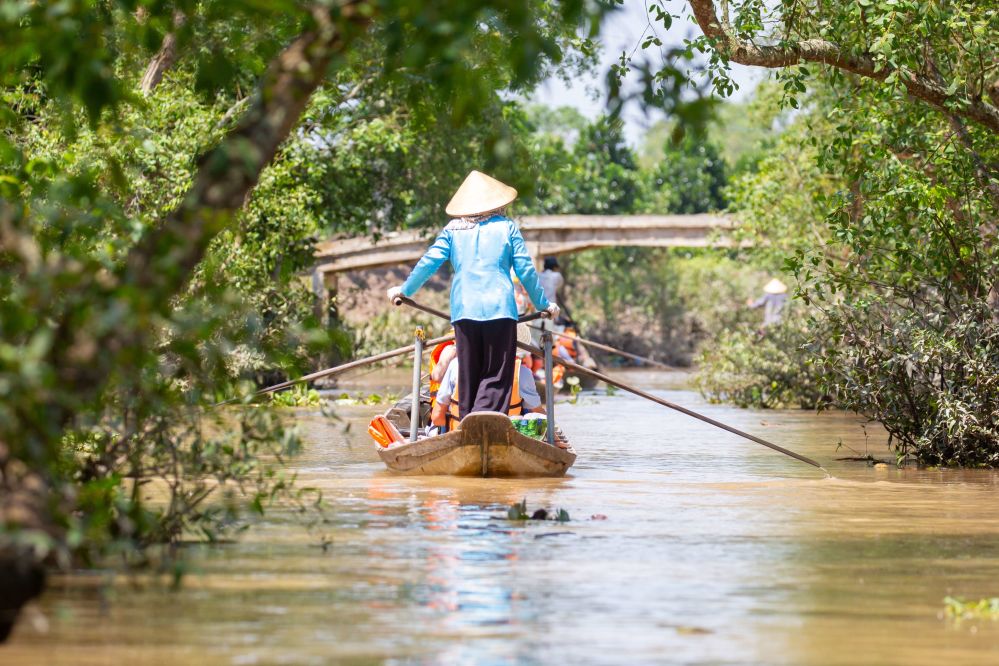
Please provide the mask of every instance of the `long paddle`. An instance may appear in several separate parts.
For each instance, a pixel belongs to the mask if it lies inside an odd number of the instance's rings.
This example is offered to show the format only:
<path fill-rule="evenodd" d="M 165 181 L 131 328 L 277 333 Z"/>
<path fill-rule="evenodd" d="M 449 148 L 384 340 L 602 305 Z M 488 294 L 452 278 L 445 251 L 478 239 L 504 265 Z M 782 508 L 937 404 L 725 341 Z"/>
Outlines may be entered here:
<path fill-rule="evenodd" d="M 297 384 L 314 380 L 323 377 L 339 374 L 358 367 L 390 359 L 411 352 L 415 349 L 415 343 L 406 346 L 330 368 L 325 369 L 296 379 L 287 381 L 258 390 L 253 395 L 261 395 L 285 389 Z M 454 335 L 448 335 L 423 342 L 425 349 L 431 349 L 435 345 L 444 342 L 454 340 Z M 239 398 L 231 398 L 214 405 L 220 406 L 234 402 Z"/>
<path fill-rule="evenodd" d="M 648 393 L 638 388 L 616 380 L 602 373 L 594 371 L 572 362 L 556 357 L 553 361 L 579 374 L 586 375 L 661 405 L 677 411 L 737 435 L 820 469 L 828 473 L 819 463 L 809 458 L 751 434 L 745 432 L 694 411 Z M 520 348 L 542 357 L 545 353 L 535 346 L 517 342 Z M 450 319 L 444 313 L 419 306 L 420 309 L 443 318 Z M 411 299 L 400 297 L 395 300 L 397 305 L 403 303 L 416 305 Z"/>
<path fill-rule="evenodd" d="M 678 368 L 656 361 L 652 359 L 628 352 L 597 342 L 583 338 L 579 336 L 570 336 L 553 331 L 551 331 L 553 335 L 578 342 L 587 346 L 617 355 L 633 359 L 643 363 L 659 367 L 668 370 L 677 370 Z M 544 330 L 532 325 L 531 328 L 539 331 Z"/>
<path fill-rule="evenodd" d="M 566 315 L 570 321 L 574 322 L 577 334 L 577 335 L 583 331 L 578 321 L 576 321 L 572 314 L 569 306 L 563 294 L 561 305 L 564 307 Z M 593 369 L 600 370 L 600 364 L 591 356 L 587 355 L 593 363 Z M 551 332 L 557 335 L 563 335 L 554 332 L 556 331 Z"/>
<path fill-rule="evenodd" d="M 446 320 L 450 322 L 450 318 L 446 313 L 418 303 L 407 297 L 399 295 L 393 299 L 394 305 L 399 306 L 404 304 L 416 309 Z M 517 323 L 524 323 L 543 318 L 550 318 L 548 311 L 539 311 L 529 314 L 520 316 Z"/>
<path fill-rule="evenodd" d="M 672 409 L 762 445 L 820 469 L 826 471 L 820 464 L 809 458 L 751 434 L 745 432 L 684 407 L 653 395 L 638 388 L 612 378 L 602 373 L 591 370 L 573 362 L 556 357 L 553 360 L 576 373 L 586 375 L 661 405 Z M 517 342 L 519 347 L 534 354 L 543 354 L 538 347 Z"/>

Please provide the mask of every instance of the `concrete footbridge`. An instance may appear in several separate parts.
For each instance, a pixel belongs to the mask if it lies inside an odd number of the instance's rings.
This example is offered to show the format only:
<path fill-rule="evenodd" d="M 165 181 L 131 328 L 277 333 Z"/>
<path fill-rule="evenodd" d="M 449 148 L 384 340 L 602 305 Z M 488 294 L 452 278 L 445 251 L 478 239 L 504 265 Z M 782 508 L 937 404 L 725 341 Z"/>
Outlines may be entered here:
<path fill-rule="evenodd" d="M 705 214 L 689 215 L 562 215 L 528 216 L 517 218 L 531 254 L 537 260 L 546 255 L 561 255 L 593 248 L 620 246 L 663 247 L 729 247 L 733 244 L 726 233 L 733 226 L 729 217 Z M 416 263 L 436 236 L 436 229 L 393 231 L 375 240 L 368 238 L 331 239 L 317 243 L 314 279 L 323 282 L 337 273 Z"/>

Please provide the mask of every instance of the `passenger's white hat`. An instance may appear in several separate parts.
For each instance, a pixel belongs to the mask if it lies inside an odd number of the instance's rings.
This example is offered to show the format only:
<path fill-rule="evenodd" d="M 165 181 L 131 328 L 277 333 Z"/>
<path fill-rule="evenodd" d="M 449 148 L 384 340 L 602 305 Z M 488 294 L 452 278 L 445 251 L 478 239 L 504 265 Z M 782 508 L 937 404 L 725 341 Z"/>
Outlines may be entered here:
<path fill-rule="evenodd" d="M 517 326 L 517 342 L 524 344 L 533 345 L 533 339 L 529 327 L 524 323 L 519 323 Z"/>

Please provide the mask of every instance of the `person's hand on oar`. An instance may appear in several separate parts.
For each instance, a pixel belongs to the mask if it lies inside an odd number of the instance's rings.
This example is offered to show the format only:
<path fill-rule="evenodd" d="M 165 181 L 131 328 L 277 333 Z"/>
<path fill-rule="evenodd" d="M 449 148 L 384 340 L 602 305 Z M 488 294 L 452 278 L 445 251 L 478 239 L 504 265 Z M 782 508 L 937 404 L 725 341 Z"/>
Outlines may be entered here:
<path fill-rule="evenodd" d="M 559 317 L 560 312 L 560 308 L 556 303 L 551 303 L 545 311 L 548 312 L 551 320 L 554 321 Z"/>
<path fill-rule="evenodd" d="M 402 296 L 402 290 L 401 286 L 393 286 L 387 290 L 387 296 L 389 301 L 394 303 L 398 298 Z"/>

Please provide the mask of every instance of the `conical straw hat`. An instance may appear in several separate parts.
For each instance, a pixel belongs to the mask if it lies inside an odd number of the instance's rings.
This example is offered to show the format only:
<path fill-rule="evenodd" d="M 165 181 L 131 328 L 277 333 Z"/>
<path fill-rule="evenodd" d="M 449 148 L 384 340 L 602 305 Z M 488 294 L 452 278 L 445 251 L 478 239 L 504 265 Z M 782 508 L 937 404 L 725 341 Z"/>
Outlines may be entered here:
<path fill-rule="evenodd" d="M 509 204 L 517 198 L 517 190 L 483 173 L 472 170 L 452 198 L 446 207 L 446 213 L 453 217 L 461 217 L 479 215 L 499 209 Z"/>
<path fill-rule="evenodd" d="M 525 344 L 533 344 L 532 336 L 529 327 L 523 323 L 519 323 L 517 326 L 517 342 Z"/>
<path fill-rule="evenodd" d="M 787 292 L 787 286 L 777 278 L 774 278 L 764 286 L 764 292 L 770 294 L 781 294 Z"/>

